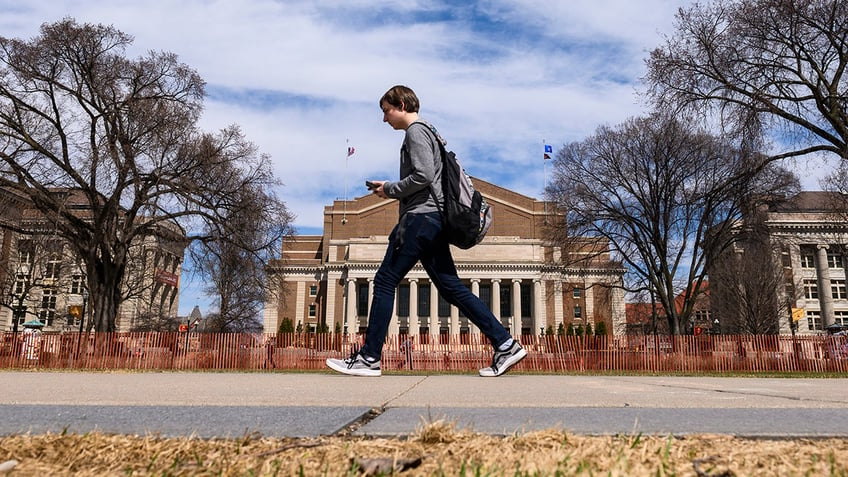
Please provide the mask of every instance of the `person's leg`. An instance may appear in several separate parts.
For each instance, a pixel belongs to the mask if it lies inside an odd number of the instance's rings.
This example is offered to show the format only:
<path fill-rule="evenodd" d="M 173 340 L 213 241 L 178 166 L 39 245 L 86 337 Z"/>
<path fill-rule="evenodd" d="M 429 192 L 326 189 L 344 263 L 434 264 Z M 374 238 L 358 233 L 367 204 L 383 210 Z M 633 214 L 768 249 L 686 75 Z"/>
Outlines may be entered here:
<path fill-rule="evenodd" d="M 469 319 L 489 340 L 495 349 L 511 339 L 509 332 L 494 316 L 488 307 L 464 285 L 458 277 L 454 261 L 450 252 L 449 245 L 445 240 L 437 240 L 432 246 L 421 258 L 422 264 L 441 295 L 450 303 L 458 307 Z"/>
<path fill-rule="evenodd" d="M 448 244 L 443 240 L 437 240 L 429 250 L 421 258 L 422 264 L 444 298 L 450 303 L 458 307 L 481 331 L 490 341 L 494 349 L 492 364 L 488 367 L 479 370 L 480 376 L 489 377 L 495 377 L 503 374 L 526 357 L 527 353 L 517 340 L 514 340 L 506 329 L 494 316 L 486 305 L 477 297 L 459 280 Z"/>
<path fill-rule="evenodd" d="M 366 334 L 365 343 L 362 347 L 355 346 L 348 358 L 344 359 L 328 358 L 325 363 L 330 368 L 344 374 L 375 377 L 381 375 L 381 353 L 392 312 L 396 286 L 418 259 L 408 264 L 402 261 L 404 256 L 396 249 L 398 233 L 402 228 L 396 225 L 389 237 L 389 243 L 381 265 L 375 277 L 373 295 Z"/>
<path fill-rule="evenodd" d="M 383 346 L 392 314 L 397 286 L 400 282 L 418 261 L 424 251 L 428 249 L 440 228 L 433 226 L 432 221 L 427 219 L 432 214 L 412 214 L 407 216 L 402 232 L 403 238 L 400 247 L 396 247 L 398 228 L 393 231 L 385 257 L 374 279 L 373 299 L 369 313 L 369 319 L 365 342 L 360 352 L 369 358 L 380 359 Z"/>

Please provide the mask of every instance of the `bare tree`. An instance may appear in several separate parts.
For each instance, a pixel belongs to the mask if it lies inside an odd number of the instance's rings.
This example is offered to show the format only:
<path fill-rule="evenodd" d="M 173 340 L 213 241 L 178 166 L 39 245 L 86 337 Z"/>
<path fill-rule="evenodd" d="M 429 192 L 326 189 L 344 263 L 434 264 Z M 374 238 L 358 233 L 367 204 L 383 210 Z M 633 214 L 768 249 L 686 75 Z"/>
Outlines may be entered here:
<path fill-rule="evenodd" d="M 546 194 L 567 213 L 566 223 L 552 237 L 566 249 L 574 249 L 572 242 L 586 236 L 602 237 L 608 241 L 613 256 L 622 260 L 627 269 L 624 286 L 628 292 L 649 291 L 662 307 L 671 334 L 681 334 L 689 321 L 706 276 L 704 263 L 729 245 L 732 235 L 726 233 L 738 218 L 744 196 L 758 197 L 758 192 L 771 190 L 773 183 L 758 183 L 756 179 L 763 177 L 764 157 L 739 150 L 712 136 L 692 130 L 691 126 L 660 114 L 632 119 L 617 127 L 600 127 L 594 135 L 581 142 L 569 144 L 559 151 L 554 162 L 553 176 Z"/>
<path fill-rule="evenodd" d="M 199 131 L 196 125 L 202 108 L 204 84 L 200 76 L 171 53 L 153 52 L 134 60 L 124 57 L 132 38 L 110 26 L 83 24 L 68 19 L 42 26 L 40 35 L 28 41 L 0 37 L 0 184 L 26 197 L 49 222 L 58 224 L 58 233 L 68 241 L 83 261 L 91 298 L 91 322 L 98 331 L 113 331 L 132 242 L 143 236 L 173 235 L 172 224 L 177 223 L 188 241 L 212 241 L 226 235 L 225 220 L 237 202 L 232 201 L 243 188 L 259 190 L 276 186 L 266 155 L 260 154 L 235 125 L 215 134 Z M 52 191 L 58 188 L 74 191 L 84 197 L 84 210 L 63 208 Z"/>
<path fill-rule="evenodd" d="M 176 317 L 158 313 L 154 310 L 143 312 L 136 316 L 131 331 L 134 332 L 175 332 L 179 330 L 180 322 Z"/>
<path fill-rule="evenodd" d="M 785 298 L 793 304 L 796 297 L 795 287 L 788 287 L 783 264 L 780 259 L 789 256 L 782 253 L 781 244 L 772 241 L 765 223 L 766 210 L 759 209 L 745 215 L 738 230 L 731 232 L 736 235 L 734 246 L 727 249 L 708 264 L 710 284 L 710 316 L 718 321 L 722 332 L 732 334 L 777 334 L 780 330 L 780 319 L 786 317 L 789 312 L 787 303 L 779 300 L 786 293 L 792 293 Z"/>
<path fill-rule="evenodd" d="M 221 332 L 262 331 L 262 320 L 259 312 L 265 300 L 267 282 L 266 265 L 275 258 L 279 257 L 283 237 L 291 232 L 289 225 L 292 220 L 291 214 L 273 194 L 262 190 L 242 189 L 235 205 L 229 212 L 225 222 L 227 233 L 218 240 L 198 244 L 190 250 L 195 271 L 209 283 L 204 292 L 213 298 L 219 309 L 208 316 L 207 330 Z"/>
<path fill-rule="evenodd" d="M 714 0 L 681 8 L 676 18 L 676 29 L 663 46 L 654 50 L 647 61 L 650 96 L 663 108 L 667 106 L 700 112 L 720 119 L 725 131 L 739 133 L 741 139 L 751 141 L 769 135 L 783 143 L 772 159 L 794 157 L 817 152 L 830 152 L 848 160 L 848 76 L 848 3 L 843 0 Z"/>

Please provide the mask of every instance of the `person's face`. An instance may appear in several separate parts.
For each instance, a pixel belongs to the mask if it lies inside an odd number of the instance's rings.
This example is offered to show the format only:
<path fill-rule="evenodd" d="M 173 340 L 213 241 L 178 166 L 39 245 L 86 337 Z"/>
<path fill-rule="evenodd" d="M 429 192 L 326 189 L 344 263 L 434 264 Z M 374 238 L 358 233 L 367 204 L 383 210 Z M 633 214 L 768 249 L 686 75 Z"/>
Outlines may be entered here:
<path fill-rule="evenodd" d="M 381 108 L 383 112 L 383 122 L 387 123 L 395 129 L 404 129 L 406 125 L 404 124 L 405 113 L 400 109 L 384 101 L 381 104 Z"/>

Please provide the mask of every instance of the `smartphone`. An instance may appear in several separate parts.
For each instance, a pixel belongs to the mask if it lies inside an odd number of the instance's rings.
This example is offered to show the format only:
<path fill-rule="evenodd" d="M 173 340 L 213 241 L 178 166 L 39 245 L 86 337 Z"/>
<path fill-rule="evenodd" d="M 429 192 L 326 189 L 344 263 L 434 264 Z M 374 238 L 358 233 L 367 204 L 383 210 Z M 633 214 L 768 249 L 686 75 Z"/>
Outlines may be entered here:
<path fill-rule="evenodd" d="M 370 191 L 379 187 L 379 184 L 371 181 L 370 180 L 366 180 L 365 182 L 366 186 Z"/>

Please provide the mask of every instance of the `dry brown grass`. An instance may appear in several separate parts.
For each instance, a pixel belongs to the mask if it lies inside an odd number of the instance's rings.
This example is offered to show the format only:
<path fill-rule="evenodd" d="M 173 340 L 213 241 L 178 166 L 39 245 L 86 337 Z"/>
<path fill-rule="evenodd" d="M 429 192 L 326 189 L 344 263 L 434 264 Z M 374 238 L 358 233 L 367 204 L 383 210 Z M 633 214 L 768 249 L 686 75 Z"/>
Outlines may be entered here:
<path fill-rule="evenodd" d="M 154 436 L 127 436 L 96 433 L 25 435 L 0 438 L 0 466 L 14 459 L 18 463 L 4 476 L 208 476 L 322 476 L 391 475 L 394 468 L 394 475 L 497 476 L 599 475 L 612 476 L 789 476 L 793 475 L 848 476 L 848 439 L 746 439 L 715 435 L 677 437 L 615 436 L 580 436 L 557 430 L 551 430 L 501 437 L 455 429 L 451 422 L 436 421 L 422 424 L 415 435 L 405 439 L 338 436 L 310 439 L 246 437 L 238 439 L 165 438 Z"/>

